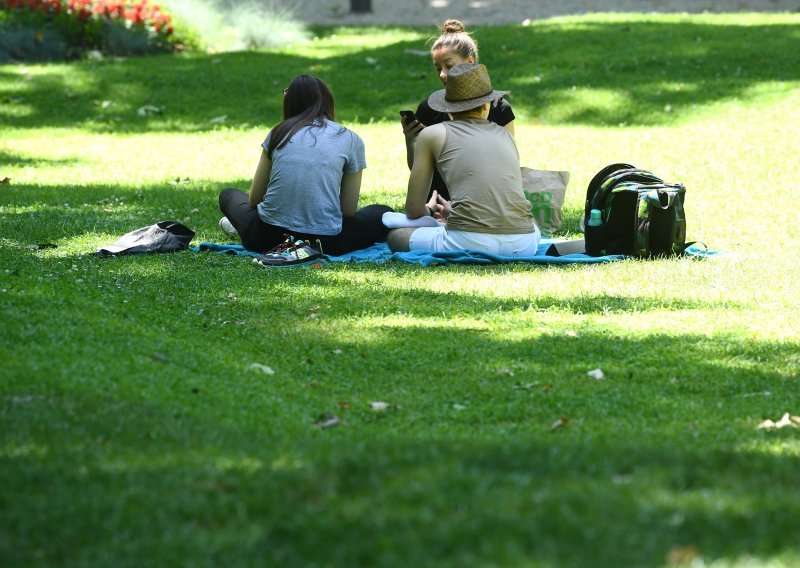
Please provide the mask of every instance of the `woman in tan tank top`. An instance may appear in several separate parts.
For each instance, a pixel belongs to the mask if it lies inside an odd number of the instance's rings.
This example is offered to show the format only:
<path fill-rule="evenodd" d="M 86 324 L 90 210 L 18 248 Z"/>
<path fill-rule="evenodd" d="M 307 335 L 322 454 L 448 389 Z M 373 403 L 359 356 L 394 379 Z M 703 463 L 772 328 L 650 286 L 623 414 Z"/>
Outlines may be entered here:
<path fill-rule="evenodd" d="M 454 66 L 450 71 L 445 89 L 433 93 L 427 100 L 432 109 L 451 113 L 453 120 L 427 127 L 420 133 L 415 144 L 413 165 L 409 180 L 405 211 L 409 220 L 429 216 L 447 221 L 439 226 L 395 229 L 389 233 L 388 242 L 392 251 L 425 250 L 439 251 L 454 250 L 472 250 L 513 257 L 534 256 L 541 235 L 533 220 L 529 203 L 523 194 L 518 152 L 512 135 L 504 128 L 487 120 L 490 103 L 509 92 L 493 90 L 487 70 L 484 65 L 465 63 Z M 450 190 L 450 202 L 435 194 L 426 202 L 434 169 L 439 170 Z"/>

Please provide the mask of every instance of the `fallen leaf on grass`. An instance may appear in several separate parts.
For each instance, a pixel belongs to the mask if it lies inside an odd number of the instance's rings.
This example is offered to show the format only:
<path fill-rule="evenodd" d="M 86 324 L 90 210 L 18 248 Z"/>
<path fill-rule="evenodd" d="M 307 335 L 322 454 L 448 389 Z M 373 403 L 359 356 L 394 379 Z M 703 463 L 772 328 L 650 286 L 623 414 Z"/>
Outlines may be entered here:
<path fill-rule="evenodd" d="M 190 179 L 188 177 L 184 178 L 177 177 L 175 180 L 170 180 L 168 183 L 173 186 L 182 185 L 184 185 L 190 183 Z"/>
<path fill-rule="evenodd" d="M 759 392 L 755 392 L 742 394 L 741 397 L 746 398 L 746 397 L 763 396 L 771 396 L 771 391 L 761 391 Z"/>
<path fill-rule="evenodd" d="M 252 363 L 249 367 L 250 369 L 258 371 L 268 375 L 274 375 L 275 371 L 270 367 L 262 364 L 256 363 Z"/>
<path fill-rule="evenodd" d="M 795 428 L 800 427 L 800 416 L 791 416 L 788 412 L 783 414 L 783 415 L 779 421 L 775 422 L 769 419 L 765 420 L 758 425 L 756 429 L 780 429 L 786 427 L 793 427 Z"/>
<path fill-rule="evenodd" d="M 569 422 L 569 419 L 566 417 L 562 417 L 560 418 L 550 425 L 549 430 L 554 431 L 561 428 L 566 426 Z"/>
<path fill-rule="evenodd" d="M 542 389 L 544 393 L 545 392 L 549 392 L 552 390 L 553 386 L 552 384 L 548 384 Z"/>
<path fill-rule="evenodd" d="M 325 413 L 316 419 L 314 425 L 318 428 L 325 429 L 337 426 L 341 423 L 339 417 L 331 413 Z"/>
<path fill-rule="evenodd" d="M 461 411 L 466 409 L 467 407 L 463 405 L 459 404 L 453 404 L 452 407 L 454 410 Z"/>
<path fill-rule="evenodd" d="M 499 375 L 512 376 L 513 378 L 514 374 L 513 371 L 507 368 L 502 368 L 498 370 L 496 374 Z"/>
<path fill-rule="evenodd" d="M 631 483 L 633 479 L 633 476 L 629 474 L 617 474 L 612 477 L 612 482 L 617 485 L 623 485 Z"/>
<path fill-rule="evenodd" d="M 227 119 L 227 115 L 222 115 L 213 118 L 209 120 L 209 123 L 214 124 L 224 124 Z"/>
<path fill-rule="evenodd" d="M 336 355 L 339 355 L 343 353 L 344 352 L 340 349 L 339 348 L 332 350 L 332 353 Z"/>
<path fill-rule="evenodd" d="M 160 362 L 166 362 L 169 360 L 167 356 L 161 353 L 156 352 L 156 353 L 151 354 L 150 357 L 153 361 Z"/>
<path fill-rule="evenodd" d="M 156 114 L 158 115 L 163 114 L 163 107 L 159 107 L 152 105 L 144 105 L 139 107 L 137 111 L 137 116 L 143 117 Z"/>
<path fill-rule="evenodd" d="M 605 378 L 604 374 L 602 370 L 598 368 L 597 368 L 587 372 L 587 376 L 588 376 L 597 380 L 602 380 Z"/>
<path fill-rule="evenodd" d="M 391 405 L 390 404 L 386 402 L 382 402 L 378 401 L 379 402 L 371 402 L 369 403 L 372 410 L 377 411 L 384 411 L 388 409 Z"/>

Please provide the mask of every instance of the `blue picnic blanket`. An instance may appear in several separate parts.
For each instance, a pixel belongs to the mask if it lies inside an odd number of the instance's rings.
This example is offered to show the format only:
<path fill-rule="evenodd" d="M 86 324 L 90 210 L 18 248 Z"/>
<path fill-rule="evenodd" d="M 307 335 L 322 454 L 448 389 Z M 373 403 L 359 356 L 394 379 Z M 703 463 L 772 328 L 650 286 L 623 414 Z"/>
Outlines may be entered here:
<path fill-rule="evenodd" d="M 548 264 L 562 265 L 579 263 L 584 264 L 596 264 L 622 260 L 629 257 L 621 255 L 611 255 L 595 257 L 584 254 L 572 254 L 560 256 L 553 256 L 546 254 L 551 245 L 557 241 L 553 239 L 541 239 L 536 255 L 528 257 L 508 257 L 477 251 L 453 251 L 437 252 L 420 250 L 416 251 L 391 253 L 386 243 L 379 243 L 370 247 L 339 256 L 327 256 L 330 262 L 368 262 L 383 263 L 394 260 L 425 266 L 452 264 L 479 264 L 483 265 L 509 263 Z M 256 257 L 262 255 L 245 249 L 241 244 L 223 244 L 204 242 L 190 250 L 198 252 L 206 251 L 234 255 L 248 255 Z M 695 258 L 703 258 L 716 255 L 717 251 L 710 251 L 702 246 L 692 245 L 686 250 L 686 255 Z"/>

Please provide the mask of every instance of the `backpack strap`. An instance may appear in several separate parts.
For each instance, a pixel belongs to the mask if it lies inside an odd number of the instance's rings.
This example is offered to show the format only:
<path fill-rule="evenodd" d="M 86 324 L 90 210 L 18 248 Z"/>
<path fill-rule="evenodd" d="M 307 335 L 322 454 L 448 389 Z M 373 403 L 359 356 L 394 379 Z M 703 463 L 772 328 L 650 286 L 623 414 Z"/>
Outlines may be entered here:
<path fill-rule="evenodd" d="M 595 197 L 596 193 L 608 177 L 613 175 L 618 172 L 625 170 L 637 169 L 634 166 L 626 163 L 615 163 L 601 169 L 592 179 L 588 185 L 585 205 L 584 222 L 588 219 L 591 210 L 596 202 Z"/>
<path fill-rule="evenodd" d="M 590 209 L 594 208 L 603 209 L 603 204 L 607 195 L 622 183 L 649 184 L 664 184 L 662 179 L 649 171 L 633 168 L 634 169 L 623 170 L 606 177 L 597 189 L 589 203 Z"/>
<path fill-rule="evenodd" d="M 587 190 L 587 202 L 591 201 L 595 193 L 602 185 L 606 178 L 615 173 L 624 170 L 636 169 L 635 166 L 625 163 L 616 163 L 605 167 L 596 174 L 589 183 Z"/>

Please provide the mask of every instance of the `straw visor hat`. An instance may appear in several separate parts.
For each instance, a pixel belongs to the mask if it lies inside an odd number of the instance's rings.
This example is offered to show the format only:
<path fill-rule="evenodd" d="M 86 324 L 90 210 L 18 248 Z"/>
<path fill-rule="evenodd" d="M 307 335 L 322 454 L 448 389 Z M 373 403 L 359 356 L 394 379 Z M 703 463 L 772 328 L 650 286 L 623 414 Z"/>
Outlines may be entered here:
<path fill-rule="evenodd" d="M 462 63 L 452 67 L 448 74 L 446 88 L 435 92 L 428 98 L 428 105 L 434 110 L 441 112 L 462 112 L 477 108 L 487 102 L 493 101 L 511 92 L 493 90 L 487 69 L 481 64 Z"/>

